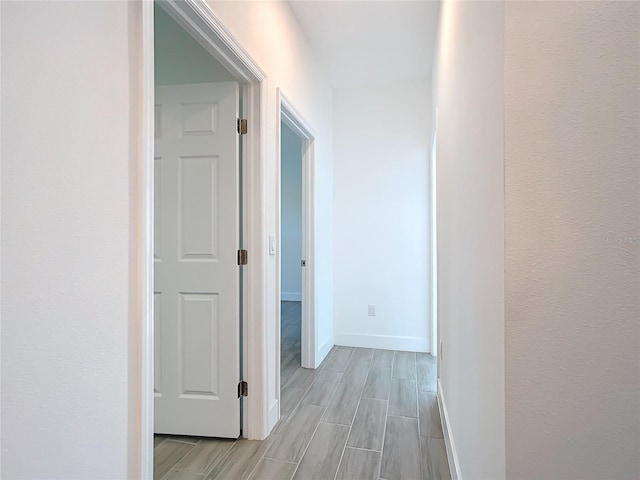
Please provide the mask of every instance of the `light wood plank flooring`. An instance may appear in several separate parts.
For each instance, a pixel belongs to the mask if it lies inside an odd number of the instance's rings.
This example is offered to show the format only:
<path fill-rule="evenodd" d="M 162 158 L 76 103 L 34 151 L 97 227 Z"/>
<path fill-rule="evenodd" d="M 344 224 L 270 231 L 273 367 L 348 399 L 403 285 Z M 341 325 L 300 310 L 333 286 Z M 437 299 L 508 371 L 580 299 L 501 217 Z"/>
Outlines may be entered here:
<path fill-rule="evenodd" d="M 287 385 L 292 376 L 301 366 L 301 302 L 283 301 L 281 304 L 281 384 L 283 388 Z"/>
<path fill-rule="evenodd" d="M 450 479 L 441 423 L 436 397 L 436 359 L 428 354 L 335 346 L 317 371 L 300 368 L 300 304 L 296 302 L 282 302 L 282 368 L 281 420 L 266 441 L 228 440 L 157 436 L 155 444 L 155 480 L 215 480 L 264 480 L 268 479 L 323 480 L 346 479 L 423 480 Z"/>

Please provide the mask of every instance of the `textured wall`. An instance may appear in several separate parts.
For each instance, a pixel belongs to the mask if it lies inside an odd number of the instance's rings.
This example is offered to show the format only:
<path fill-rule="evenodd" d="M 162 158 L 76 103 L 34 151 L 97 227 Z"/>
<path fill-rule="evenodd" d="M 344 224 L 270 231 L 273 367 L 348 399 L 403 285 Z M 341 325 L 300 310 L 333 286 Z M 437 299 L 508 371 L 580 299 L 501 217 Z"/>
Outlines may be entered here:
<path fill-rule="evenodd" d="M 334 95 L 334 136 L 335 140 L 334 191 L 334 242 L 335 246 L 334 321 L 335 339 L 337 344 L 380 348 L 429 351 L 429 181 L 430 83 L 423 81 L 375 87 L 337 90 Z M 376 316 L 368 316 L 368 304 L 376 305 Z"/>
<path fill-rule="evenodd" d="M 447 407 L 461 478 L 494 480 L 504 478 L 504 281 L 503 108 L 503 57 L 504 5 L 499 2 L 451 2 L 442 5 L 437 67 L 434 74 L 437 84 L 434 104 L 438 109 L 437 181 L 438 313 L 443 358 L 440 363 L 441 398 Z"/>
<path fill-rule="evenodd" d="M 2 479 L 112 479 L 135 478 L 134 470 L 128 470 L 128 460 L 135 460 L 135 442 L 129 455 L 130 425 L 135 428 L 137 409 L 129 410 L 128 399 L 137 400 L 135 389 L 129 389 L 129 346 L 130 181 L 136 153 L 130 132 L 132 79 L 138 76 L 131 73 L 129 27 L 136 21 L 127 2 L 2 2 L 2 391 Z"/>
<path fill-rule="evenodd" d="M 506 393 L 507 477 L 515 479 L 636 479 L 640 477 L 640 75 L 640 4 L 633 2 L 508 2 L 506 7 L 505 58 L 505 176 Z"/>

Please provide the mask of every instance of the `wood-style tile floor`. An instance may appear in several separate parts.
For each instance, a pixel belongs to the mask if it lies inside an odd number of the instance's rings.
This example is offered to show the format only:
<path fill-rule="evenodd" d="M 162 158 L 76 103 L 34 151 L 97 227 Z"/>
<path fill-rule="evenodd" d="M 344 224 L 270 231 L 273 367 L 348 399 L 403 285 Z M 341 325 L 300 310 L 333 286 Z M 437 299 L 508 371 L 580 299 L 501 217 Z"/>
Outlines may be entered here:
<path fill-rule="evenodd" d="M 300 368 L 299 302 L 282 302 L 282 368 L 281 419 L 270 436 L 264 441 L 205 439 L 185 437 L 156 437 L 154 475 L 156 480 L 246 480 L 289 480 L 400 479 L 405 480 L 450 479 L 441 423 L 436 398 L 436 359 L 428 354 L 335 346 L 317 371 Z"/>

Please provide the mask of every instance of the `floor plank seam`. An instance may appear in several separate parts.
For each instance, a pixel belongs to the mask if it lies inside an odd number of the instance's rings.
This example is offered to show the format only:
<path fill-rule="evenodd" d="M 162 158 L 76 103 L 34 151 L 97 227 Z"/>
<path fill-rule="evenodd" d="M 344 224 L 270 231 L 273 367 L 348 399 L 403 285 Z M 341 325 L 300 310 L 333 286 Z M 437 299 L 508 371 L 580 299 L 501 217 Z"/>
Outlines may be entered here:
<path fill-rule="evenodd" d="M 269 457 L 265 455 L 266 456 L 261 457 L 261 460 L 269 460 L 274 461 L 296 465 L 301 462 L 292 462 L 279 459 L 271 457 Z"/>
<path fill-rule="evenodd" d="M 250 480 L 252 476 L 255 472 L 260 464 L 264 459 L 264 457 L 265 459 L 264 454 L 256 463 L 252 470 L 249 473 L 246 478 Z M 266 448 L 265 451 L 267 450 Z"/>
<path fill-rule="evenodd" d="M 388 418 L 389 407 L 391 398 L 390 392 L 389 392 L 387 404 L 387 409 L 386 409 L 384 425 L 382 440 L 382 448 L 381 448 L 379 464 L 378 469 L 378 475 L 380 478 L 381 472 L 382 464 L 384 456 L 384 446 L 386 437 L 386 433 Z M 393 377 L 393 372 L 394 372 L 396 352 L 394 352 L 391 365 L 391 380 Z M 390 390 L 392 381 L 390 381 L 389 388 Z"/>
<path fill-rule="evenodd" d="M 203 475 L 205 478 L 214 470 L 218 463 L 228 455 L 230 454 L 231 450 L 238 440 L 236 440 L 232 442 L 229 442 L 229 446 L 223 451 L 219 453 L 217 459 L 213 462 L 211 464 L 207 470 Z"/>
<path fill-rule="evenodd" d="M 314 431 L 309 440 L 306 446 L 305 446 L 303 454 L 301 455 L 298 463 L 292 474 L 291 479 L 295 478 L 295 476 L 297 472 L 300 467 L 310 445 L 317 432 L 319 426 L 321 422 L 321 420 L 316 424 Z M 326 411 L 327 407 L 325 405 L 323 411 L 322 415 L 320 415 L 320 420 L 322 417 Z"/>
<path fill-rule="evenodd" d="M 361 395 L 358 400 L 358 404 L 355 411 L 349 427 L 349 430 L 345 439 L 345 443 L 343 447 L 339 461 L 333 479 L 336 480 L 344 455 L 351 433 L 353 426 L 354 421 L 358 410 L 360 406 L 361 399 Z M 353 359 L 353 355 L 352 353 L 351 359 Z"/>
<path fill-rule="evenodd" d="M 416 416 L 406 415 L 396 414 L 392 414 L 394 415 L 389 415 L 387 416 L 402 418 L 417 419 L 420 417 Z"/>
<path fill-rule="evenodd" d="M 161 478 L 160 480 L 161 480 L 168 476 L 173 470 L 177 470 L 176 466 L 190 453 L 195 446 L 197 444 L 193 444 L 188 442 L 178 442 L 188 445 L 192 445 L 192 448 L 186 451 L 167 471 Z"/>
<path fill-rule="evenodd" d="M 289 420 L 296 412 L 303 403 L 303 400 L 306 396 L 313 385 L 317 379 L 317 374 L 316 374 L 314 379 L 311 383 L 304 391 L 297 403 L 296 403 L 294 408 L 293 408 L 289 414 L 288 418 L 287 418 L 282 426 L 283 427 L 287 424 Z M 280 396 L 282 396 L 282 385 L 281 388 L 281 392 Z M 303 367 L 299 367 L 299 369 L 301 368 Z M 319 405 L 317 406 L 321 406 L 323 405 Z"/>
<path fill-rule="evenodd" d="M 162 443 L 169 441 L 173 442 L 182 443 L 195 446 L 200 440 L 194 441 L 189 441 L 182 439 L 174 439 L 170 437 L 167 437 Z"/>
<path fill-rule="evenodd" d="M 414 352 L 414 373 L 416 388 L 416 415 L 417 421 L 418 443 L 418 452 L 421 458 L 424 455 L 424 452 L 422 452 L 422 446 L 420 424 L 420 406 L 418 386 L 418 374 L 417 363 L 418 359 L 416 354 Z M 419 462 L 419 467 L 421 478 L 425 480 L 427 472 L 423 472 L 423 463 L 422 458 Z"/>
<path fill-rule="evenodd" d="M 347 445 L 346 448 L 350 448 L 350 449 L 366 451 L 376 453 L 380 453 L 383 451 L 381 450 L 377 450 L 364 448 L 360 447 L 356 447 L 349 445 Z M 384 441 L 384 438 L 383 439 Z"/>
<path fill-rule="evenodd" d="M 296 467 L 293 472 L 290 478 L 293 479 L 296 473 L 299 468 L 312 440 L 316 433 L 319 425 L 321 422 L 322 417 L 326 411 L 327 407 L 326 404 L 323 408 L 322 414 L 320 415 L 320 419 L 316 425 L 314 432 L 311 436 L 308 443 L 305 447 L 304 451 L 299 460 L 296 464 Z M 289 420 L 293 416 L 295 412 L 302 404 L 303 400 L 308 393 L 312 386 L 317 380 L 318 372 L 317 372 L 314 379 L 301 396 L 299 401 L 295 408 L 294 408 L 285 422 L 284 427 L 285 427 Z M 267 451 L 267 449 L 262 457 L 265 458 Z"/>

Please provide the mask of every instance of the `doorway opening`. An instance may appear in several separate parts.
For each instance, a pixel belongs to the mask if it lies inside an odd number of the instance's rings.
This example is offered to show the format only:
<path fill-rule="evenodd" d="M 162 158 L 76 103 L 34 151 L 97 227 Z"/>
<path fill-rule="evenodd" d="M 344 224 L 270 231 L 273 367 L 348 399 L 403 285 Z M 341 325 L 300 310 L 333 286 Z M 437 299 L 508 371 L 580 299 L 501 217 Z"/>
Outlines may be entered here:
<path fill-rule="evenodd" d="M 306 261 L 302 253 L 302 237 L 303 233 L 302 212 L 302 167 L 303 159 L 302 140 L 285 123 L 281 121 L 280 152 L 280 183 L 281 187 L 280 216 L 280 252 L 281 289 L 280 302 L 281 334 L 280 338 L 281 352 L 281 383 L 283 387 L 290 381 L 297 368 L 301 368 L 301 337 L 303 288 L 302 276 Z"/>
<path fill-rule="evenodd" d="M 164 0 L 160 2 L 142 2 L 142 139 L 138 207 L 140 214 L 139 262 L 141 355 L 140 387 L 140 473 L 142 478 L 152 478 L 154 469 L 154 404 L 167 390 L 166 378 L 174 379 L 178 389 L 173 402 L 201 402 L 219 405 L 223 396 L 228 400 L 229 418 L 216 414 L 225 425 L 217 434 L 217 424 L 205 432 L 182 432 L 196 435 L 263 439 L 268 433 L 268 410 L 264 369 L 267 363 L 262 326 L 266 303 L 264 296 L 266 253 L 263 249 L 265 234 L 261 199 L 265 173 L 260 167 L 262 136 L 261 118 L 263 85 L 266 75 L 239 45 L 209 8 L 197 0 Z M 186 56 L 172 50 L 173 68 L 157 56 L 154 47 L 162 48 L 161 31 L 167 24 L 178 37 L 163 45 L 169 49 L 191 48 Z M 226 138 L 223 150 L 201 150 L 202 144 L 218 133 Z M 250 383 L 252 395 L 243 399 L 241 421 L 239 400 L 240 380 Z M 250 251 L 251 267 L 240 276 L 240 259 L 239 250 Z M 185 285 L 158 285 L 158 275 L 170 280 L 189 277 Z M 164 315 L 174 315 L 173 334 L 163 327 Z M 236 123 L 239 117 L 246 119 L 246 134 L 238 136 Z M 163 361 L 163 346 L 171 342 L 174 356 Z M 225 272 L 210 273 L 211 266 L 226 263 Z M 177 160 L 165 166 L 162 158 L 168 156 Z M 167 291 L 173 300 L 163 303 L 163 291 Z M 175 62 L 193 62 L 190 66 L 175 67 Z M 162 220 L 174 222 L 171 232 Z M 222 165 L 224 157 L 232 159 L 231 164 Z M 174 426 L 171 433 L 178 433 L 183 428 Z M 222 282 L 215 281 L 216 274 L 224 278 Z M 197 61 L 205 53 L 208 61 Z M 170 137 L 177 140 L 158 144 Z M 189 71 L 189 78 L 177 78 Z M 240 164 L 240 150 L 245 164 Z M 159 28 L 158 19 L 166 24 Z M 224 338 L 216 336 L 224 330 Z"/>
<path fill-rule="evenodd" d="M 280 305 L 278 319 L 278 347 L 281 364 L 278 373 L 277 389 L 279 393 L 298 368 L 317 368 L 316 344 L 314 258 L 314 205 L 313 200 L 314 170 L 313 166 L 314 148 L 314 134 L 310 128 L 283 93 L 278 88 L 279 124 L 280 128 L 279 163 L 279 203 L 278 228 L 279 238 L 278 259 L 278 300 Z"/>
<path fill-rule="evenodd" d="M 240 107 L 240 88 L 234 77 L 162 9 L 155 10 L 155 64 L 154 227 L 154 327 L 155 331 L 154 372 L 154 434 L 236 438 L 241 434 L 241 400 L 237 396 L 241 365 L 241 267 L 234 256 L 241 247 L 240 206 L 241 164 L 239 134 L 235 129 Z"/>

